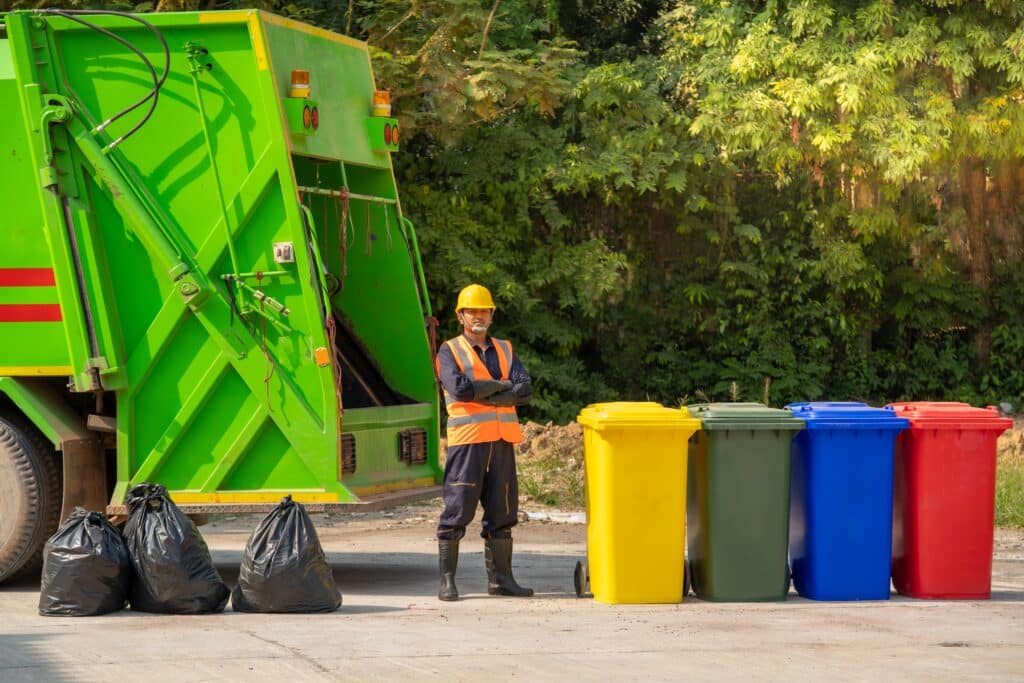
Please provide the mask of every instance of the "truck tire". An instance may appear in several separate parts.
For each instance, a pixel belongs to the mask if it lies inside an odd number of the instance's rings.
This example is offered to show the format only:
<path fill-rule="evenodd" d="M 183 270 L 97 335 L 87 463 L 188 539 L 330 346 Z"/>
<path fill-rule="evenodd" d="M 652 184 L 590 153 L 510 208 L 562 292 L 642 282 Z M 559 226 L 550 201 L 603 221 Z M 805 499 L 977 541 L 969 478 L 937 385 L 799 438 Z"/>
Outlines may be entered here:
<path fill-rule="evenodd" d="M 42 560 L 41 551 L 44 544 L 57 528 L 61 509 L 61 483 L 57 460 L 52 446 L 28 423 L 0 415 L 0 582 L 38 570 Z"/>

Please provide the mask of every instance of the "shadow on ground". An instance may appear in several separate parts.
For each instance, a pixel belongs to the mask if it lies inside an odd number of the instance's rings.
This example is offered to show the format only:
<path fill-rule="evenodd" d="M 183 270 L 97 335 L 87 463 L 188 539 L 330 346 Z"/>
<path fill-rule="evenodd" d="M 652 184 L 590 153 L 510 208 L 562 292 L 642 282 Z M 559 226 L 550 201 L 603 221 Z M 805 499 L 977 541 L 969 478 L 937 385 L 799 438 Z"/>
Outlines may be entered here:
<path fill-rule="evenodd" d="M 73 673 L 69 672 L 66 662 L 56 662 L 52 656 L 53 644 L 46 642 L 61 637 L 48 634 L 34 634 L 22 633 L 6 634 L 0 633 L 0 669 L 4 683 L 11 683 L 45 681 L 49 683 L 71 683 L 77 680 Z"/>
<path fill-rule="evenodd" d="M 351 596 L 399 597 L 413 599 L 435 597 L 438 589 L 438 560 L 436 555 L 424 553 L 354 553 L 328 552 L 327 557 L 335 578 L 346 600 Z M 573 588 L 572 579 L 576 558 L 572 556 L 521 553 L 516 556 L 514 571 L 521 583 L 530 586 L 540 595 L 546 598 L 568 598 L 577 599 Z M 456 578 L 461 593 L 467 596 L 486 593 L 486 574 L 482 552 L 466 552 L 461 554 Z M 215 565 L 226 582 L 232 585 L 237 581 L 242 552 L 215 550 L 213 554 Z"/>
<path fill-rule="evenodd" d="M 360 604 L 360 598 L 418 600 L 436 596 L 438 585 L 437 556 L 429 553 L 356 553 L 328 552 L 327 558 L 344 600 L 342 613 L 354 614 L 384 612 L 405 609 L 405 606 Z M 577 558 L 573 556 L 527 553 L 517 554 L 514 569 L 519 582 L 534 588 L 538 596 L 548 599 L 577 599 L 573 585 L 573 571 Z M 461 593 L 468 599 L 486 595 L 486 575 L 482 552 L 465 552 L 461 554 L 456 578 Z M 241 550 L 212 550 L 215 567 L 230 588 L 237 582 L 242 556 Z M 39 576 L 31 574 L 0 586 L 0 593 L 39 593 Z M 1024 590 L 994 588 L 991 598 L 993 602 L 1024 603 Z M 799 604 L 808 602 L 791 590 L 788 600 L 775 604 Z M 891 602 L 920 602 L 892 592 Z M 688 600 L 697 600 L 691 592 Z"/>

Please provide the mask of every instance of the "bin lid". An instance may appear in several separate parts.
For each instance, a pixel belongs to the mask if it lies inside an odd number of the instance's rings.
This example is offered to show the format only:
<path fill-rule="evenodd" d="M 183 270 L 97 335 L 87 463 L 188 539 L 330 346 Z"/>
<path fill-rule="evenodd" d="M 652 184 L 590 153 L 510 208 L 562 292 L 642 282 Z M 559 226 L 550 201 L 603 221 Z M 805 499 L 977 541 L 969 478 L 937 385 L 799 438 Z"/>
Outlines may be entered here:
<path fill-rule="evenodd" d="M 804 420 L 795 418 L 791 410 L 770 408 L 760 403 L 746 402 L 734 403 L 724 402 L 699 404 L 689 406 L 690 414 L 702 420 L 703 429 L 749 429 L 800 430 L 804 428 Z"/>
<path fill-rule="evenodd" d="M 895 415 L 909 419 L 911 427 L 926 428 L 989 429 L 1001 432 L 1012 427 L 1012 420 L 1000 416 L 997 408 L 993 406 L 982 408 L 959 402 L 924 402 L 900 402 L 888 404 L 884 409 L 892 411 Z"/>
<path fill-rule="evenodd" d="M 881 408 L 875 408 L 859 402 L 802 402 L 786 405 L 787 409 L 791 410 L 794 416 L 806 420 L 806 429 L 890 429 L 899 431 L 909 427 L 909 421 L 903 417 L 895 415 L 893 411 Z"/>
<path fill-rule="evenodd" d="M 685 410 L 671 409 L 654 402 L 614 402 L 592 404 L 583 408 L 577 418 L 577 422 L 584 426 L 597 430 L 610 429 L 672 429 L 686 431 L 691 433 L 701 428 L 701 421 L 693 417 Z"/>

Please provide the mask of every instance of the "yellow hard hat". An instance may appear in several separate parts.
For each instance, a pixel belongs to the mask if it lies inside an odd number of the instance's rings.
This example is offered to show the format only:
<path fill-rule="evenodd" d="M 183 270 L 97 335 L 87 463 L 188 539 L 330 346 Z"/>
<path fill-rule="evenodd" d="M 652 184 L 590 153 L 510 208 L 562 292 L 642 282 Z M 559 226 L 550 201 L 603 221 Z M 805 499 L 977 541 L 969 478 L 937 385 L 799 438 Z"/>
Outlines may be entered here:
<path fill-rule="evenodd" d="M 467 308 L 478 309 L 489 309 L 494 310 L 496 307 L 493 301 L 491 294 L 487 288 L 477 284 L 471 284 L 460 291 L 457 302 L 456 309 L 457 313 L 462 310 Z"/>

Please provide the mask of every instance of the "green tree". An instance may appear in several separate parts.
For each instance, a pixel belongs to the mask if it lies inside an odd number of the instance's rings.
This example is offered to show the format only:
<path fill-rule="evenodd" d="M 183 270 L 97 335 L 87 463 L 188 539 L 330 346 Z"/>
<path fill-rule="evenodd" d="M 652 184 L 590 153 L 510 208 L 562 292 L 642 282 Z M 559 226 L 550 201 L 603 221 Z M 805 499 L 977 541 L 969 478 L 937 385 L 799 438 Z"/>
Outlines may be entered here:
<path fill-rule="evenodd" d="M 927 279 L 929 270 L 949 266 L 950 254 L 967 271 L 985 307 L 997 272 L 1020 263 L 1022 255 L 1020 211 L 1024 177 L 1024 107 L 1024 63 L 1019 56 L 1024 43 L 1024 5 L 1013 0 L 896 2 L 889 0 L 834 2 L 806 0 L 795 2 L 682 2 L 660 20 L 667 39 L 666 55 L 687 71 L 676 100 L 699 111 L 690 132 L 714 140 L 722 157 L 752 162 L 780 185 L 811 180 L 807 192 L 824 221 L 816 237 L 823 252 L 837 257 L 830 267 L 838 286 L 853 281 L 873 299 L 882 293 L 881 265 L 862 260 L 863 247 L 886 236 L 912 245 L 915 274 Z M 990 352 L 990 327 L 984 323 L 972 332 L 982 359 Z"/>
<path fill-rule="evenodd" d="M 474 280 L 493 288 L 500 308 L 497 330 L 513 339 L 538 385 L 530 417 L 568 421 L 584 403 L 611 398 L 687 401 L 739 397 L 778 404 L 805 399 L 947 399 L 1024 404 L 1024 79 L 1024 5 L 1016 0 L 622 0 L 346 0 L 161 0 L 136 4 L 68 0 L 63 6 L 103 5 L 136 11 L 260 7 L 368 41 L 380 86 L 388 88 L 404 128 L 403 151 L 394 158 L 405 210 L 419 226 L 430 292 L 445 335 L 457 330 L 451 311 L 457 289 Z M 16 7 L 42 6 L 50 0 L 18 0 Z"/>

